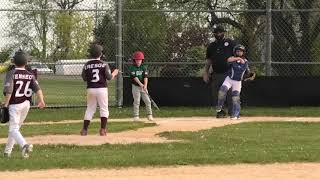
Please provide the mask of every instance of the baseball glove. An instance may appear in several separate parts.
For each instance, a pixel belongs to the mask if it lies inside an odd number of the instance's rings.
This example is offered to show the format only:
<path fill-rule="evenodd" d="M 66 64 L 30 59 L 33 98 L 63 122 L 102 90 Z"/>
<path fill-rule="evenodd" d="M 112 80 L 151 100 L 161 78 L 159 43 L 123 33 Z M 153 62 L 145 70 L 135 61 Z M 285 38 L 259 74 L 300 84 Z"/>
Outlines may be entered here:
<path fill-rule="evenodd" d="M 244 81 L 253 81 L 255 79 L 256 75 L 256 73 L 255 72 L 251 72 L 249 73 L 244 75 Z"/>
<path fill-rule="evenodd" d="M 9 112 L 8 107 L 1 107 L 0 110 L 0 122 L 3 123 L 7 123 L 9 120 Z"/>

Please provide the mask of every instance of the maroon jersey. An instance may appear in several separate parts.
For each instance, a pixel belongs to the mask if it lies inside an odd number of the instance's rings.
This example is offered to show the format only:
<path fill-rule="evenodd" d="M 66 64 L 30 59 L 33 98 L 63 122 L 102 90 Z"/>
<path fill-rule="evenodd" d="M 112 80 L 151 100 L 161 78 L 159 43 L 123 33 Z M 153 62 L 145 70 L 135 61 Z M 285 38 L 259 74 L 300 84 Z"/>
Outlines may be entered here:
<path fill-rule="evenodd" d="M 96 59 L 95 59 L 87 62 L 84 66 L 82 72 L 82 76 L 83 80 L 87 82 L 87 88 L 103 88 L 107 87 L 107 80 L 111 80 L 112 78 L 111 72 L 109 67 L 108 64 L 107 64 L 100 60 Z"/>
<path fill-rule="evenodd" d="M 4 94 L 12 94 L 10 99 L 9 104 L 18 104 L 22 103 L 28 99 L 31 103 L 32 91 L 37 92 L 40 88 L 33 74 L 29 72 L 23 68 L 15 68 L 7 73 L 6 76 L 4 87 Z"/>

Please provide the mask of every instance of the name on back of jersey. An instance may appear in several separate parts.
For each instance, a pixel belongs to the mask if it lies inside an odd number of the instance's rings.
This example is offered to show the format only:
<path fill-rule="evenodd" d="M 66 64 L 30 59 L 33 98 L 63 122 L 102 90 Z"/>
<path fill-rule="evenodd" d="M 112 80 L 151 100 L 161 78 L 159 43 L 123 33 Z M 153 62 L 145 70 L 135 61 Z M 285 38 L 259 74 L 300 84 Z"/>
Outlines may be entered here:
<path fill-rule="evenodd" d="M 22 79 L 31 80 L 33 77 L 33 75 L 25 74 L 15 74 L 14 77 L 14 79 Z"/>
<path fill-rule="evenodd" d="M 99 63 L 97 64 L 88 64 L 85 66 L 85 70 L 89 69 L 98 68 L 103 68 L 107 65 L 103 63 Z"/>

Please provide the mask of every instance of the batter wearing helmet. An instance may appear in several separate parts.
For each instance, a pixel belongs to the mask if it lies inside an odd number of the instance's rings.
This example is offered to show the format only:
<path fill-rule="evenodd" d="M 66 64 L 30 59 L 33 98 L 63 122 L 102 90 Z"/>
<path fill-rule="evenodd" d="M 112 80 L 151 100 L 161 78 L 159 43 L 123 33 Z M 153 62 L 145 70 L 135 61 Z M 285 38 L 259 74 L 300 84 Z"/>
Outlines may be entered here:
<path fill-rule="evenodd" d="M 8 107 L 9 113 L 9 129 L 8 138 L 4 153 L 5 157 L 10 157 L 14 145 L 16 141 L 22 149 L 22 156 L 27 159 L 33 147 L 32 144 L 28 144 L 20 132 L 20 128 L 24 121 L 28 113 L 30 106 L 32 92 L 36 92 L 39 100 L 38 107 L 43 108 L 45 107 L 45 104 L 42 91 L 40 88 L 38 83 L 33 73 L 28 72 L 25 68 L 28 60 L 28 56 L 24 51 L 19 51 L 14 54 L 13 61 L 15 68 L 7 72 L 4 85 L 4 94 L 5 96 L 4 107 Z"/>
<path fill-rule="evenodd" d="M 111 80 L 118 75 L 119 70 L 115 69 L 112 73 L 109 67 L 109 65 L 101 60 L 102 54 L 103 49 L 101 45 L 96 44 L 92 44 L 88 50 L 90 59 L 84 66 L 82 72 L 82 76 L 83 80 L 87 83 L 87 107 L 84 118 L 83 127 L 81 131 L 80 130 L 80 135 L 85 136 L 87 135 L 90 122 L 91 121 L 96 110 L 98 103 L 100 110 L 100 114 L 101 126 L 99 132 L 100 136 L 106 136 L 107 132 L 107 121 L 109 116 L 108 103 L 108 90 L 107 86 L 108 86 L 107 80 Z"/>
<path fill-rule="evenodd" d="M 133 103 L 134 121 L 138 121 L 139 119 L 139 113 L 140 99 L 142 98 L 146 106 L 148 120 L 152 121 L 153 120 L 151 104 L 151 101 L 147 93 L 148 79 L 148 74 L 147 67 L 143 64 L 144 58 L 144 53 L 140 51 L 136 51 L 133 55 L 132 60 L 133 58 L 133 65 L 129 66 L 130 74 L 132 85 L 132 92 L 134 101 Z"/>
<path fill-rule="evenodd" d="M 217 113 L 218 112 L 222 111 L 228 90 L 231 88 L 232 90 L 232 113 L 231 118 L 232 120 L 236 120 L 240 119 L 240 108 L 241 110 L 240 101 L 240 95 L 243 77 L 245 73 L 250 73 L 249 67 L 248 65 L 248 61 L 245 57 L 245 48 L 244 46 L 239 44 L 235 46 L 234 51 L 234 56 L 228 58 L 227 61 L 230 65 L 229 69 L 228 74 L 219 90 L 218 95 L 218 99 L 216 109 Z"/>

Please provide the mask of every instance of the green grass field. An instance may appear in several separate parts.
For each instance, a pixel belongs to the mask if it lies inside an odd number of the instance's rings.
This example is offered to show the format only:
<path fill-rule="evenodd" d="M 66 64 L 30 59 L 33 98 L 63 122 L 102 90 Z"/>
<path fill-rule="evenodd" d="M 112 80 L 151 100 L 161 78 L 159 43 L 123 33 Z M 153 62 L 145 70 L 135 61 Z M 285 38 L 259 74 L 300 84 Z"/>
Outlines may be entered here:
<path fill-rule="evenodd" d="M 187 140 L 179 143 L 159 144 L 146 144 L 114 145 L 106 144 L 98 146 L 55 145 L 37 145 L 33 154 L 27 161 L 22 159 L 16 147 L 14 154 L 10 159 L 0 158 L 0 171 L 28 169 L 34 170 L 39 169 L 62 168 L 77 168 L 81 169 L 94 168 L 109 168 L 135 166 L 155 166 L 178 165 L 223 164 L 248 163 L 300 162 L 320 162 L 320 123 L 292 122 L 251 122 L 232 125 L 195 132 L 166 132 L 159 134 L 170 139 Z M 1 145 L 0 148 L 3 149 L 5 145 Z"/>
<path fill-rule="evenodd" d="M 77 122 L 79 123 L 65 123 L 49 124 L 31 125 L 25 124 L 27 125 L 23 125 L 21 130 L 22 134 L 26 137 L 32 136 L 51 135 L 78 135 L 82 127 L 82 121 Z M 146 127 L 155 126 L 155 123 L 151 123 L 135 122 L 136 123 L 128 122 L 109 122 L 108 125 L 108 132 L 110 133 L 119 132 L 127 130 L 135 130 L 139 128 Z M 0 126 L 0 138 L 6 138 L 8 134 L 8 130 L 7 126 Z M 90 129 L 94 129 L 96 130 L 100 128 L 100 122 L 92 122 L 90 125 Z M 89 131 L 89 134 L 97 134 L 97 132 L 95 131 Z"/>
<path fill-rule="evenodd" d="M 135 166 L 151 166 L 217 164 L 257 163 L 292 162 L 320 162 L 320 123 L 288 122 L 253 122 L 232 125 L 195 132 L 162 132 L 161 136 L 171 139 L 186 140 L 179 143 L 153 144 L 146 144 L 140 143 L 125 145 L 115 145 L 107 144 L 96 146 L 59 145 L 35 145 L 35 151 L 29 160 L 21 159 L 20 148 L 15 148 L 12 158 L 8 159 L 0 157 L 0 171 L 12 171 L 26 169 L 75 168 L 111 168 Z M 38 122 L 70 120 L 79 120 L 79 123 L 71 123 L 43 125 L 24 125 L 21 130 L 26 137 L 38 135 L 67 134 L 79 134 L 85 108 L 57 108 L 55 109 L 31 109 L 27 118 L 26 122 Z M 71 76 L 51 76 L 45 75 L 38 78 L 46 96 L 47 105 L 84 105 L 86 96 L 85 85 L 79 77 Z M 261 107 L 242 107 L 241 116 L 279 116 L 302 117 L 320 117 L 320 107 L 283 107 L 279 108 Z M 212 107 L 160 107 L 160 111 L 154 110 L 154 117 L 189 117 L 194 116 L 213 117 L 215 113 Z M 109 132 L 117 132 L 132 129 L 132 130 L 156 125 L 151 123 L 111 122 L 109 126 Z M 110 119 L 127 118 L 132 118 L 132 107 L 117 108 L 110 107 Z M 115 86 L 114 81 L 110 84 L 109 91 L 110 101 L 114 101 L 115 96 L 114 92 Z M 7 126 L 0 125 L 0 137 L 5 138 L 7 133 Z M 141 110 L 141 117 L 146 117 L 146 112 L 142 105 Z M 94 121 L 91 128 L 98 129 L 99 123 Z M 0 144 L 0 150 L 4 149 L 4 144 Z M 94 118 L 100 117 L 98 111 Z"/>
<path fill-rule="evenodd" d="M 320 117 L 320 107 L 281 107 L 277 108 L 263 107 L 243 107 L 241 111 L 241 116 L 277 116 L 300 117 Z M 84 118 L 85 108 L 58 108 L 56 109 L 31 109 L 27 118 L 27 121 L 31 122 L 34 121 L 50 121 L 73 120 L 80 120 Z M 187 117 L 198 116 L 200 117 L 215 116 L 214 110 L 210 107 L 161 107 L 160 111 L 154 110 L 154 117 Z M 111 119 L 126 118 L 131 118 L 133 113 L 132 107 L 125 107 L 121 108 L 111 107 L 109 109 Z M 146 117 L 146 112 L 144 106 L 140 107 L 141 117 Z M 98 118 L 99 114 L 98 109 L 94 117 Z"/>

